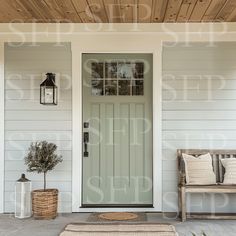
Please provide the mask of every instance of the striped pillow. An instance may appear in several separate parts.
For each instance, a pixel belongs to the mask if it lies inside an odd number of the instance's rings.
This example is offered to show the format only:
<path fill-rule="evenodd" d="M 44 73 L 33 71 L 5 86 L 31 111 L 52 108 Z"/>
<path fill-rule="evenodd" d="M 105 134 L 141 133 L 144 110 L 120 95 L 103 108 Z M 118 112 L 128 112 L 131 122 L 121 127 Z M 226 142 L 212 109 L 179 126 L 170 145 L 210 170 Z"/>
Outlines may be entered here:
<path fill-rule="evenodd" d="M 186 177 L 186 181 L 188 185 L 212 185 L 216 184 L 216 178 L 215 174 L 213 170 L 212 159 L 211 155 L 208 153 L 197 157 L 183 153 L 182 155 L 184 160 L 185 166 Z"/>
<path fill-rule="evenodd" d="M 226 184 L 231 185 L 236 184 L 236 158 L 228 158 L 226 159 L 221 159 L 221 162 L 224 168 L 225 168 L 225 172 L 223 184 Z"/>

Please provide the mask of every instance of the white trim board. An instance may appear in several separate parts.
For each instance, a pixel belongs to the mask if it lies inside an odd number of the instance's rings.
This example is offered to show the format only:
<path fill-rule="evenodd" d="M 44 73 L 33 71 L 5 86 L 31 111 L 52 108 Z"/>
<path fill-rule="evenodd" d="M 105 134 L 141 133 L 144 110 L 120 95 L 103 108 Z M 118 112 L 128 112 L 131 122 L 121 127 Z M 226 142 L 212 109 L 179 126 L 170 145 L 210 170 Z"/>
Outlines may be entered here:
<path fill-rule="evenodd" d="M 14 42 L 17 42 L 25 38 L 25 34 L 33 34 L 34 40 L 36 36 L 35 34 L 42 34 L 45 38 L 50 34 L 54 33 L 60 38 L 58 34 L 62 34 L 62 39 L 63 37 L 67 38 L 73 34 L 81 35 L 81 33 L 90 34 L 99 34 L 110 33 L 115 34 L 128 33 L 132 34 L 137 33 L 158 33 L 162 38 L 163 34 L 170 35 L 174 38 L 174 33 L 178 34 L 181 33 L 195 33 L 200 34 L 204 32 L 208 34 L 215 33 L 223 35 L 228 32 L 236 32 L 236 22 L 222 22 L 214 23 L 211 22 L 207 23 L 143 23 L 57 23 L 17 23 L 1 23 L 0 28 L 0 32 L 1 36 L 6 35 L 14 35 L 15 39 Z"/>
<path fill-rule="evenodd" d="M 80 70 L 81 72 L 81 55 L 79 52 L 79 47 L 78 43 L 71 43 L 72 57 L 72 148 L 72 205 L 72 212 L 77 212 L 80 205 L 81 199 L 81 191 L 82 165 L 82 108 L 82 88 Z"/>
<path fill-rule="evenodd" d="M 4 164 L 5 166 L 4 159 L 5 161 L 4 154 L 4 119 L 5 121 L 4 114 L 4 106 L 5 102 L 4 101 L 5 97 L 4 95 L 5 93 L 4 88 L 5 90 L 4 82 L 5 84 L 4 71 L 4 42 L 0 42 L 0 213 L 4 213 Z"/>

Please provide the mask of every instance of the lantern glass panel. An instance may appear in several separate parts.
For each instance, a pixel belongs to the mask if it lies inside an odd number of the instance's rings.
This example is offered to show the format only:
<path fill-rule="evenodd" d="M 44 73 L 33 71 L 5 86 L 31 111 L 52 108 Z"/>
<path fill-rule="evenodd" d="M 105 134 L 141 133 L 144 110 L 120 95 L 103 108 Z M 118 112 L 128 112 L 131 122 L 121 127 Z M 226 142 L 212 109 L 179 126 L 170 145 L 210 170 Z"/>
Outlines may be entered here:
<path fill-rule="evenodd" d="M 57 105 L 58 101 L 57 102 L 58 98 L 58 93 L 57 86 L 55 86 L 54 91 L 54 104 Z"/>
<path fill-rule="evenodd" d="M 15 188 L 15 217 L 20 219 L 27 218 L 31 217 L 31 183 L 30 181 L 28 182 L 17 182 Z"/>
<path fill-rule="evenodd" d="M 43 86 L 41 87 L 40 88 L 40 103 L 43 104 L 45 103 L 45 87 Z"/>
<path fill-rule="evenodd" d="M 54 102 L 54 88 L 52 87 L 45 87 L 45 103 L 48 104 L 53 104 Z"/>

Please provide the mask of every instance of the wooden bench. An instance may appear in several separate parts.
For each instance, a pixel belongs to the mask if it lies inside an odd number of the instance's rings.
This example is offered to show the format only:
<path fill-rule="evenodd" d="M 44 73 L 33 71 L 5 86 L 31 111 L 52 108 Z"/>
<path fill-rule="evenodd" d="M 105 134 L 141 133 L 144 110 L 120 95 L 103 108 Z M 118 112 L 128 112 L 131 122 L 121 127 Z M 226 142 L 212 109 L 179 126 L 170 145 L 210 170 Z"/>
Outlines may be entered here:
<path fill-rule="evenodd" d="M 222 185 L 225 171 L 219 159 L 228 158 L 236 158 L 236 150 L 212 150 L 186 149 L 182 149 L 177 151 L 178 160 L 179 178 L 178 194 L 179 196 L 179 208 L 180 218 L 185 222 L 187 218 L 210 219 L 236 219 L 236 214 L 226 214 L 228 215 L 222 214 L 194 214 L 186 213 L 186 193 L 217 193 L 228 194 L 232 193 L 236 194 L 236 185 Z M 216 175 L 216 185 L 208 185 L 210 186 L 202 185 L 187 185 L 186 183 L 185 166 L 183 158 L 181 153 L 185 153 L 190 155 L 197 156 L 208 153 L 210 153 L 212 157 L 213 169 Z"/>

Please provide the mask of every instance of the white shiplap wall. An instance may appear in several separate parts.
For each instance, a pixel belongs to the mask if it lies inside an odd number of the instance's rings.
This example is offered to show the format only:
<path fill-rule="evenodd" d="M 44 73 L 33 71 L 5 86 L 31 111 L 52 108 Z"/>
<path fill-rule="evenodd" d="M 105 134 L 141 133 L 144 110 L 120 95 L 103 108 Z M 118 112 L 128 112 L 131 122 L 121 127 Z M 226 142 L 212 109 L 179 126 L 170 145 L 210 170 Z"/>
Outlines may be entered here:
<path fill-rule="evenodd" d="M 53 188 L 57 188 L 60 190 L 59 207 L 59 212 L 71 212 L 71 187 L 72 177 L 71 173 L 72 137 L 72 117 L 71 112 L 72 102 L 71 97 L 72 93 L 71 66 L 71 53 L 70 44 L 66 43 L 60 46 L 50 43 L 42 43 L 37 46 L 26 44 L 19 47 L 13 47 L 5 44 L 5 142 L 5 212 L 14 212 L 14 184 L 21 174 L 26 172 L 26 167 L 24 164 L 24 157 L 31 142 L 33 141 L 46 140 L 58 144 L 58 151 L 63 157 L 64 161 L 56 167 L 54 171 L 48 174 L 48 187 Z M 42 73 L 46 72 L 55 72 L 60 74 L 60 79 L 59 104 L 56 106 L 48 106 L 40 105 L 39 100 L 39 86 L 42 81 Z M 33 189 L 42 188 L 43 184 L 42 182 L 43 176 L 36 173 L 26 173 L 27 177 L 33 181 Z"/>
<path fill-rule="evenodd" d="M 179 44 L 174 47 L 164 47 L 163 54 L 163 184 L 163 201 L 164 211 L 177 211 L 177 179 L 176 150 L 181 148 L 220 149 L 236 149 L 236 43 L 219 43 L 212 46 L 208 44 L 195 44 L 187 45 Z M 207 195 L 194 194 L 188 197 L 188 206 L 192 211 L 209 212 L 213 209 L 219 212 L 235 212 L 236 209 L 235 196 Z"/>

